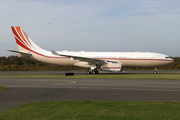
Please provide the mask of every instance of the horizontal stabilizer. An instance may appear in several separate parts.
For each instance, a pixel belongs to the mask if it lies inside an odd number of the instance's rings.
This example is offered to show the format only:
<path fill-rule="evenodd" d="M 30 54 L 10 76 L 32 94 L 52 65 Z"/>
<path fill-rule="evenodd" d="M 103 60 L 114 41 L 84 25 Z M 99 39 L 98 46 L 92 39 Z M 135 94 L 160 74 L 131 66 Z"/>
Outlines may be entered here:
<path fill-rule="evenodd" d="M 30 53 L 26 53 L 17 51 L 11 50 L 6 50 L 12 52 L 13 52 L 18 55 L 26 56 L 27 57 L 31 57 L 33 55 Z"/>
<path fill-rule="evenodd" d="M 60 56 L 60 54 L 59 54 L 53 50 L 51 50 L 52 54 Z"/>

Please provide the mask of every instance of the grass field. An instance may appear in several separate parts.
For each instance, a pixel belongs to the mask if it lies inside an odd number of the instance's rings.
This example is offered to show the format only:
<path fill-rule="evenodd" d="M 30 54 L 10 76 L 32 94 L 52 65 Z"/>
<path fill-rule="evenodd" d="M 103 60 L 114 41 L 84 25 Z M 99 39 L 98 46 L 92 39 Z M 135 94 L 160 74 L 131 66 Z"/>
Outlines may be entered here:
<path fill-rule="evenodd" d="M 6 87 L 0 86 L 0 91 L 7 89 Z"/>
<path fill-rule="evenodd" d="M 7 111 L 0 113 L 0 119 L 3 120 L 60 120 L 70 120 L 68 119 L 75 120 L 128 120 L 179 120 L 180 116 L 179 112 L 180 110 L 180 102 L 157 102 L 125 101 L 53 101 L 51 102 L 39 102 L 26 104 L 15 108 L 13 108 Z"/>
<path fill-rule="evenodd" d="M 18 74 L 20 75 L 0 76 L 0 78 L 77 78 L 81 79 L 82 78 L 91 79 L 89 78 L 94 79 L 149 79 L 170 80 L 180 80 L 180 74 L 107 74 L 103 75 L 105 74 L 93 75 L 76 75 L 72 76 L 56 75 L 45 75 L 47 74 L 41 75 L 24 75 Z"/>

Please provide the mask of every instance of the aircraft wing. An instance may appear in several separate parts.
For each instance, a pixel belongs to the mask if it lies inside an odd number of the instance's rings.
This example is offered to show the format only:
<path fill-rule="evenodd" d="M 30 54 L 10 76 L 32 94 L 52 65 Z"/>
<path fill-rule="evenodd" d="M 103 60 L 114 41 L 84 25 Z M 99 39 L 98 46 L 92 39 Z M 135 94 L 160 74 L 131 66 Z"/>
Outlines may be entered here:
<path fill-rule="evenodd" d="M 6 50 L 12 52 L 13 52 L 18 55 L 22 55 L 27 57 L 31 57 L 33 55 L 30 53 L 26 53 L 17 51 L 11 50 Z"/>
<path fill-rule="evenodd" d="M 87 62 L 91 64 L 96 64 L 101 65 L 107 63 L 107 61 L 106 60 L 96 59 L 84 57 L 76 56 L 68 55 L 60 54 L 56 52 L 53 50 L 51 50 L 52 54 L 60 56 L 69 57 L 73 59 L 73 60 L 77 60 Z"/>

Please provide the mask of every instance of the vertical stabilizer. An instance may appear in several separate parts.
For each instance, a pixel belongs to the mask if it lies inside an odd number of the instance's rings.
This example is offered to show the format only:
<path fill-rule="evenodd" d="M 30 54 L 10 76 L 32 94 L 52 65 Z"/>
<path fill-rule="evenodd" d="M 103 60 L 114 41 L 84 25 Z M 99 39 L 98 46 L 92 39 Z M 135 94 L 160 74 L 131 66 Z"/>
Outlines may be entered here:
<path fill-rule="evenodd" d="M 35 44 L 25 32 L 18 26 L 12 26 L 11 28 L 13 32 L 15 39 L 19 49 L 19 52 L 28 53 L 34 51 L 42 52 L 46 52 L 46 50 L 44 50 Z"/>

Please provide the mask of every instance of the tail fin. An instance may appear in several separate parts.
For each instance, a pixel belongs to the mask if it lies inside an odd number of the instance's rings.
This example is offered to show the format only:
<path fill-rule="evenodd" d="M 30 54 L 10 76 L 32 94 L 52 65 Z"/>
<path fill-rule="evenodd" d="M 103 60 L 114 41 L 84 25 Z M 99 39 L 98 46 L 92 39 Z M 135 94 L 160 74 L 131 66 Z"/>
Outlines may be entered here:
<path fill-rule="evenodd" d="M 44 50 L 35 44 L 25 32 L 18 26 L 12 26 L 11 28 L 15 38 L 17 45 L 19 49 L 19 52 L 26 53 L 30 53 L 36 51 L 40 52 L 44 52 L 47 50 Z"/>

